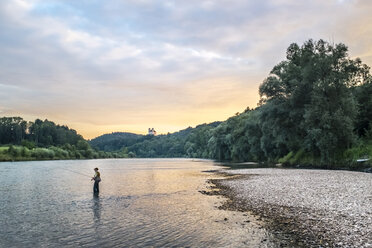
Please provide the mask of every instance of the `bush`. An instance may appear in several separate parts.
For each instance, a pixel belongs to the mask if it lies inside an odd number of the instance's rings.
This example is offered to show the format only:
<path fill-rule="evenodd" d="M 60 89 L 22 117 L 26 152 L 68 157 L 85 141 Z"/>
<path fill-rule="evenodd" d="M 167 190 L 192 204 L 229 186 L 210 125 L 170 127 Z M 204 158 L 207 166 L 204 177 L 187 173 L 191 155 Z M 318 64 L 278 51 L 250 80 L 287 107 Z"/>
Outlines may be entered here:
<path fill-rule="evenodd" d="M 31 155 L 31 156 L 36 158 L 39 159 L 54 159 L 55 157 L 55 152 L 46 148 L 36 148 L 32 150 Z"/>
<path fill-rule="evenodd" d="M 343 160 L 348 162 L 348 166 L 349 168 L 354 169 L 359 169 L 365 167 L 372 167 L 372 145 L 369 140 L 365 140 L 365 141 L 359 143 L 358 145 L 351 148 L 347 150 L 343 153 Z M 369 161 L 361 162 L 357 162 L 358 159 L 370 159 Z"/>
<path fill-rule="evenodd" d="M 59 159 L 62 159 L 69 158 L 69 152 L 61 148 L 52 146 L 53 147 L 48 148 L 51 150 L 55 153 L 55 157 Z"/>
<path fill-rule="evenodd" d="M 284 165 L 290 165 L 290 160 L 293 156 L 293 152 L 292 151 L 290 152 L 285 156 L 279 159 L 278 162 L 283 164 Z"/>
<path fill-rule="evenodd" d="M 30 157 L 31 153 L 29 149 L 26 147 L 22 147 L 21 150 L 21 156 L 25 158 L 28 157 Z"/>
<path fill-rule="evenodd" d="M 282 158 L 281 158 L 277 161 L 285 166 L 298 166 L 296 165 L 303 166 L 314 166 L 321 167 L 320 165 L 320 161 L 319 157 L 318 159 L 314 157 L 310 154 L 306 153 L 304 149 L 301 149 L 295 153 L 293 152 L 292 151 Z"/>
<path fill-rule="evenodd" d="M 34 142 L 26 140 L 22 140 L 21 145 L 31 150 L 31 149 L 36 148 L 36 146 Z"/>
<path fill-rule="evenodd" d="M 21 147 L 17 147 L 12 145 L 10 145 L 8 150 L 8 154 L 12 156 L 13 157 L 18 157 L 22 155 L 22 149 Z"/>

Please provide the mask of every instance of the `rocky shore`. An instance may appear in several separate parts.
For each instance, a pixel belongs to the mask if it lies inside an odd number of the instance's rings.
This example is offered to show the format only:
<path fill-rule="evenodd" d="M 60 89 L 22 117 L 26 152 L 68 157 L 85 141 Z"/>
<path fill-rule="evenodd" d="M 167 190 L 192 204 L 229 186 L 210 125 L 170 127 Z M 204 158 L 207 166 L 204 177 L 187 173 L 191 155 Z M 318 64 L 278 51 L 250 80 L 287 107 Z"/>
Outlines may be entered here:
<path fill-rule="evenodd" d="M 229 199 L 220 207 L 226 209 L 250 212 L 262 219 L 266 229 L 270 230 L 274 238 L 273 242 L 279 247 L 372 247 L 372 174 L 367 173 L 342 171 L 284 169 L 243 169 L 239 170 L 228 170 L 223 173 L 227 176 L 223 179 L 210 179 L 214 194 L 225 195 Z"/>

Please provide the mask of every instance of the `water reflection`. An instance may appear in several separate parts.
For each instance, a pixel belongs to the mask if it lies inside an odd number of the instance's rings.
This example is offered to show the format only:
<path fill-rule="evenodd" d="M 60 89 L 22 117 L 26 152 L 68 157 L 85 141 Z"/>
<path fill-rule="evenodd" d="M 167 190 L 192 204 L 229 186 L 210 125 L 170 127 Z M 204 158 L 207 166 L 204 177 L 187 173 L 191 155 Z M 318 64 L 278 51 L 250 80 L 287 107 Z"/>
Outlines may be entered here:
<path fill-rule="evenodd" d="M 261 230 L 247 227 L 243 228 L 241 222 L 248 219 L 237 214 L 216 209 L 217 197 L 201 195 L 198 191 L 206 189 L 206 180 L 214 174 L 200 172 L 217 168 L 212 161 L 194 161 L 183 159 L 141 159 L 121 160 L 109 160 L 59 161 L 29 162 L 9 163 L 0 163 L 0 169 L 2 188 L 0 200 L 0 223 L 6 223 L 0 226 L 0 247 L 146 247 L 238 247 L 245 246 L 256 247 L 262 237 Z M 95 167 L 99 167 L 104 177 L 100 194 L 92 194 L 92 183 L 82 174 L 89 174 Z"/>
<path fill-rule="evenodd" d="M 101 210 L 102 206 L 100 198 L 98 193 L 94 192 L 96 193 L 93 193 L 93 203 L 92 207 L 94 219 L 94 223 L 98 225 L 100 222 L 101 214 Z"/>

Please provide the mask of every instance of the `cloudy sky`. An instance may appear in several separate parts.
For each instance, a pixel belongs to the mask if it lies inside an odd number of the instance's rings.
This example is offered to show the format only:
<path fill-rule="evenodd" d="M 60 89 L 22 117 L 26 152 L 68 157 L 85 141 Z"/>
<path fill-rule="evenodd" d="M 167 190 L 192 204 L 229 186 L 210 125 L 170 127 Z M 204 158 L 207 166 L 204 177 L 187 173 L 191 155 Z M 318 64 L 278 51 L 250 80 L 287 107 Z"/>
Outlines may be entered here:
<path fill-rule="evenodd" d="M 197 0 L 104 0 L 0 0 L 0 116 L 20 116 L 27 120 L 48 119 L 75 129 L 86 138 L 92 138 L 101 134 L 116 131 L 145 133 L 148 127 L 153 127 L 160 133 L 172 132 L 191 126 L 217 120 L 223 120 L 248 107 L 256 107 L 258 100 L 258 87 L 274 65 L 284 59 L 286 48 L 293 42 L 302 43 L 310 38 L 345 43 L 349 48 L 351 58 L 358 57 L 372 67 L 372 1 L 368 0 L 214 0 L 207 1 Z"/>

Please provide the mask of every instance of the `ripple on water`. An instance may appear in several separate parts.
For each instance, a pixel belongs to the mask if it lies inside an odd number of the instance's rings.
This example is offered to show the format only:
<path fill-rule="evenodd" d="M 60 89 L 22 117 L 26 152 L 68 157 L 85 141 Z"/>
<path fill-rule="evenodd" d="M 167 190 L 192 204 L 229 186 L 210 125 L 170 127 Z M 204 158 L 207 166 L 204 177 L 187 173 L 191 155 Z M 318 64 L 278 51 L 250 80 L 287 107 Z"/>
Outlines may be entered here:
<path fill-rule="evenodd" d="M 159 159 L 147 160 L 135 159 L 133 160 L 105 160 L 59 161 L 0 163 L 0 173 L 2 177 L 2 183 L 0 203 L 0 247 L 91 247 L 95 246 L 110 247 L 140 247 L 153 246 L 157 247 L 182 246 L 198 247 L 203 246 L 232 246 L 236 247 L 250 245 L 256 247 L 265 234 L 256 227 L 244 228 L 238 223 L 242 217 L 236 217 L 235 221 L 222 221 L 226 218 L 233 220 L 232 212 L 223 211 L 213 207 L 218 201 L 216 197 L 203 195 L 197 192 L 205 187 L 205 181 L 212 174 L 200 172 L 216 169 L 214 163 L 206 160 L 198 161 L 175 159 Z M 92 194 L 92 182 L 84 174 L 92 174 L 94 167 L 99 167 L 102 174 L 101 192 L 98 197 Z M 76 171 L 82 174 L 71 172 Z"/>

